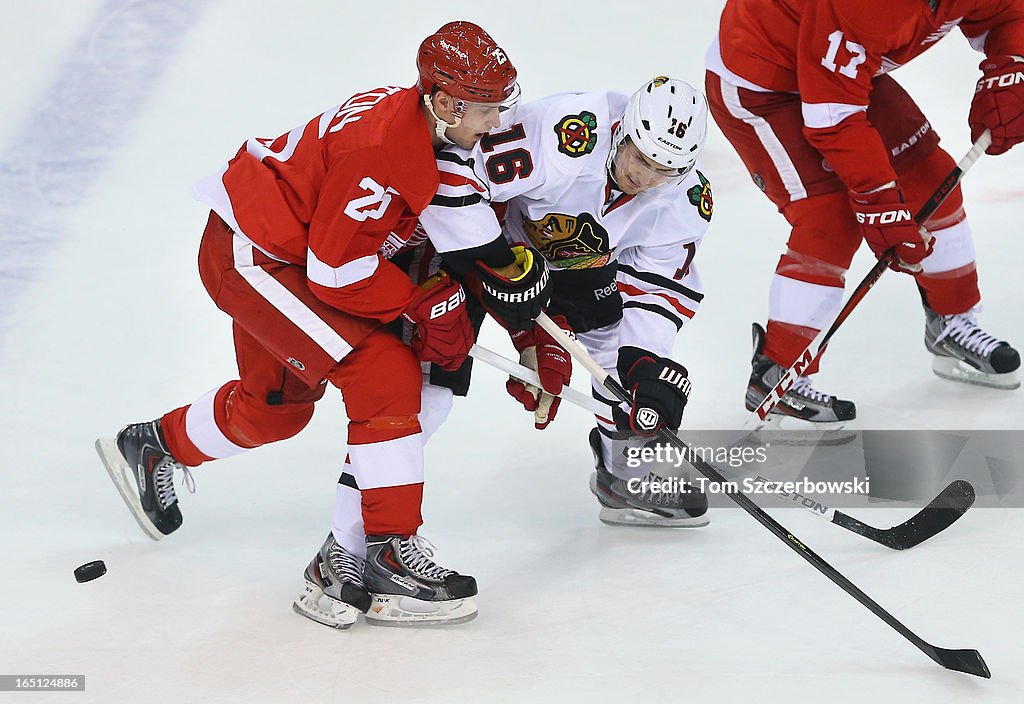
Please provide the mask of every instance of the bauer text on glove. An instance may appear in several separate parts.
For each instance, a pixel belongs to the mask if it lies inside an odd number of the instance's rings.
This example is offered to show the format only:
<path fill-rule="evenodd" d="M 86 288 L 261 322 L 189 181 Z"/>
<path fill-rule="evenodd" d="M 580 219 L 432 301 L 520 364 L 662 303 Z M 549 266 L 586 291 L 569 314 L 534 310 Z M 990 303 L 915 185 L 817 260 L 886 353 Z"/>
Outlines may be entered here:
<path fill-rule="evenodd" d="M 428 281 L 407 306 L 402 316 L 417 326 L 410 344 L 421 361 L 434 363 L 449 371 L 457 370 L 466 358 L 473 343 L 474 337 L 466 306 L 466 294 L 461 285 L 443 272 Z"/>

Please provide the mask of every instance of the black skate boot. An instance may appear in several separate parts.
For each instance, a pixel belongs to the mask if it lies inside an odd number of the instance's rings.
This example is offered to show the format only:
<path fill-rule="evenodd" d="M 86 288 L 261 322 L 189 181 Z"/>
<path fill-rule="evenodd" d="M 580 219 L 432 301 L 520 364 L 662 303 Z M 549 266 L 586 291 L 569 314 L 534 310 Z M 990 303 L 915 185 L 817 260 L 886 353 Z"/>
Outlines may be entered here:
<path fill-rule="evenodd" d="M 768 425 L 774 429 L 780 429 L 779 421 L 788 416 L 807 423 L 793 424 L 794 429 L 832 430 L 842 428 L 845 423 L 856 419 L 856 406 L 852 401 L 842 400 L 814 389 L 809 376 L 800 376 L 769 414 Z M 787 370 L 763 354 L 766 332 L 760 325 L 756 323 L 752 326 L 754 349 L 752 368 L 745 400 L 746 410 L 755 411 Z"/>
<path fill-rule="evenodd" d="M 151 538 L 158 540 L 176 530 L 182 524 L 182 516 L 178 505 L 173 483 L 175 469 L 183 470 L 187 482 L 192 479 L 186 468 L 174 459 L 166 445 L 160 425 L 160 420 L 130 425 L 121 430 L 115 439 L 98 439 L 95 445 L 98 453 L 116 487 L 141 528 Z M 134 477 L 134 486 L 128 476 Z"/>
<path fill-rule="evenodd" d="M 627 481 L 614 476 L 608 469 L 603 457 L 600 431 L 595 427 L 590 431 L 589 442 L 595 461 L 595 473 L 591 475 L 590 488 L 602 506 L 599 517 L 602 522 L 612 525 L 687 528 L 707 526 L 710 522 L 707 516 L 708 502 L 707 496 L 692 484 L 686 483 L 678 477 L 662 477 L 652 471 L 643 479 Z"/>
<path fill-rule="evenodd" d="M 398 626 L 404 625 L 461 623 L 473 619 L 477 613 L 477 607 L 473 598 L 477 593 L 476 579 L 442 567 L 432 561 L 433 545 L 416 534 L 408 538 L 386 534 L 385 536 L 367 536 L 367 555 L 363 572 L 365 586 L 373 596 L 373 602 L 366 616 L 367 622 L 375 625 Z"/>
<path fill-rule="evenodd" d="M 346 629 L 354 623 L 359 612 L 366 613 L 371 605 L 371 598 L 363 583 L 363 560 L 345 549 L 337 543 L 332 532 L 327 538 L 323 545 L 304 572 L 305 587 L 303 592 L 293 603 L 293 611 L 322 624 L 339 629 Z"/>
<path fill-rule="evenodd" d="M 1019 374 L 1020 358 L 1019 352 L 1007 343 L 992 336 L 980 327 L 972 311 L 951 315 L 939 315 L 925 303 L 926 324 L 925 329 L 925 345 L 934 356 L 932 363 L 933 372 L 942 378 L 1003 389 L 1014 389 L 1020 386 Z"/>

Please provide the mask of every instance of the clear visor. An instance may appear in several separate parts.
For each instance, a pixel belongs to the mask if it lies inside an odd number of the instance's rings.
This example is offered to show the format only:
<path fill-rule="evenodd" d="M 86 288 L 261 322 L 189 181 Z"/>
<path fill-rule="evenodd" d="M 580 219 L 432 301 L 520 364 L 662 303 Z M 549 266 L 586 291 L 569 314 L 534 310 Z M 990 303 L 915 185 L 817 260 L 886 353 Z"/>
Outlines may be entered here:
<path fill-rule="evenodd" d="M 504 122 L 509 117 L 505 114 L 515 110 L 519 100 L 521 91 L 517 81 L 513 86 L 512 90 L 509 96 L 500 102 L 494 103 L 475 102 L 460 100 L 457 104 L 457 113 L 461 116 L 472 115 L 476 117 L 484 117 L 492 111 L 497 110 Z"/>

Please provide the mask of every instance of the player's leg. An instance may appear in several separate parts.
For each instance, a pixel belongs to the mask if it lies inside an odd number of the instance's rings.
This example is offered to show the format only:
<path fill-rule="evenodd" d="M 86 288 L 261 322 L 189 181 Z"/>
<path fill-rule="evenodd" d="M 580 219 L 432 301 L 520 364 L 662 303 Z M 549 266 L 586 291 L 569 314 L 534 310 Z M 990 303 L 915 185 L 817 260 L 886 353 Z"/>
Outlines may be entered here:
<path fill-rule="evenodd" d="M 361 497 L 352 458 L 350 454 L 345 458 L 345 464 L 336 489 L 336 496 L 332 513 L 332 535 L 335 541 L 345 549 L 361 558 L 365 558 L 366 552 L 365 536 L 366 532 L 363 525 Z M 429 383 L 429 377 L 424 377 L 421 396 L 421 409 L 418 417 L 421 428 L 421 439 L 424 446 L 446 419 L 452 407 L 453 401 L 453 393 L 451 389 Z"/>
<path fill-rule="evenodd" d="M 347 556 L 354 557 L 358 562 L 361 582 L 362 565 L 366 557 L 366 534 L 363 522 L 361 495 L 356 477 L 360 473 L 350 452 L 346 457 L 343 471 L 337 484 L 332 514 L 332 530 L 319 554 L 343 552 L 346 556 L 342 564 L 348 566 L 348 572 L 352 572 L 352 561 Z M 473 360 L 469 358 L 456 372 L 450 372 L 432 364 L 422 364 L 423 379 L 419 417 L 421 440 L 424 445 L 447 417 L 452 405 L 453 395 L 465 395 L 468 389 Z M 414 282 L 422 282 L 437 273 L 440 262 L 429 242 L 397 254 L 391 261 L 407 272 Z M 311 584 L 311 571 L 316 568 L 312 562 L 306 576 L 307 592 L 295 601 L 295 610 L 328 625 L 338 625 L 330 614 L 325 616 L 314 604 L 314 614 L 304 613 Z M 485 313 L 472 298 L 468 303 L 475 330 L 479 330 Z M 401 320 L 389 327 L 407 343 L 413 332 L 412 326 Z M 351 580 L 353 575 L 349 574 L 336 581 Z"/>
<path fill-rule="evenodd" d="M 260 263 L 235 257 L 233 234 L 219 218 L 211 215 L 200 249 L 200 274 L 217 304 L 234 318 L 234 340 L 240 378 L 211 391 L 190 404 L 169 412 L 156 421 L 128 425 L 113 439 L 97 440 L 97 447 L 107 469 L 142 529 L 156 539 L 180 527 L 181 517 L 173 485 L 174 470 L 237 454 L 248 448 L 290 437 L 307 425 L 323 387 L 316 376 L 338 362 L 325 350 L 309 350 L 308 335 L 246 281 L 245 275 L 281 276 L 280 288 L 305 286 L 300 267 L 288 267 L 287 276 L 281 275 L 285 265 L 269 262 L 279 271 L 263 271 Z M 245 330 L 244 324 L 257 331 L 256 337 Z M 304 366 L 293 354 L 307 360 Z"/>
<path fill-rule="evenodd" d="M 686 492 L 684 483 L 672 479 L 686 479 L 681 472 L 665 472 L 663 467 L 629 467 L 624 451 L 642 441 L 615 427 L 612 410 L 618 403 L 606 389 L 592 380 L 592 395 L 608 406 L 607 414 L 595 417 L 596 424 L 589 434 L 589 445 L 594 457 L 595 470 L 590 479 L 590 488 L 601 506 L 599 517 L 605 523 L 621 525 L 671 527 L 698 527 L 708 524 L 706 497 L 696 491 Z M 563 316 L 595 361 L 616 378 L 620 328 L 624 305 L 622 296 L 615 293 L 617 265 L 598 268 L 552 272 L 553 292 L 548 314 Z"/>
<path fill-rule="evenodd" d="M 612 420 L 612 408 L 618 403 L 604 387 L 592 381 L 593 396 L 608 405 L 607 417 L 596 416 L 596 426 L 590 430 L 589 441 L 596 469 L 590 478 L 590 489 L 601 505 L 599 519 L 606 524 L 646 527 L 690 528 L 708 525 L 707 497 L 686 480 L 691 479 L 681 468 L 668 465 L 638 464 L 627 462 L 626 452 L 628 448 L 638 447 L 650 441 L 632 437 L 628 431 L 619 430 Z M 592 358 L 614 378 L 616 374 L 620 321 L 611 325 L 577 334 L 579 341 L 586 347 Z"/>
<path fill-rule="evenodd" d="M 417 533 L 422 521 L 420 510 L 423 482 L 423 438 L 419 421 L 422 374 L 420 365 L 411 349 L 391 334 L 380 329 L 365 339 L 328 378 L 342 390 L 349 419 L 348 445 L 354 479 L 361 492 L 362 517 L 366 536 L 366 554 L 363 572 L 366 587 L 375 601 L 366 619 L 383 626 L 416 623 L 448 623 L 465 621 L 476 615 L 476 580 L 439 565 L 431 559 L 432 547 Z"/>
<path fill-rule="evenodd" d="M 365 614 L 369 606 L 362 608 L 362 602 L 354 601 L 358 593 L 352 592 L 353 586 L 363 586 L 363 566 L 367 553 L 365 528 L 363 523 L 361 494 L 356 480 L 351 455 L 346 455 L 344 470 L 339 479 L 332 511 L 332 529 L 320 551 L 307 568 L 305 575 L 306 591 L 292 604 L 295 611 L 326 625 L 343 629 L 355 621 L 355 614 L 339 605 L 354 604 Z M 421 438 L 424 445 L 447 417 L 452 405 L 452 393 L 450 389 L 429 384 L 424 380 L 420 412 Z M 318 597 L 323 594 L 335 600 L 333 604 Z"/>
<path fill-rule="evenodd" d="M 769 294 L 769 318 L 766 330 L 755 324 L 755 346 L 746 400 L 747 409 L 755 408 L 841 306 L 845 274 L 861 240 L 848 207 L 845 187 L 804 137 L 800 100 L 798 95 L 754 91 L 728 84 L 713 73 L 707 73 L 707 93 L 712 115 L 747 167 L 753 181 L 783 213 L 791 227 L 787 248 L 778 263 Z M 809 376 L 818 370 L 812 369 L 797 381 L 772 412 L 774 418 L 787 417 L 833 428 L 856 417 L 855 405 L 815 389 Z"/>
<path fill-rule="evenodd" d="M 1018 370 L 1021 358 L 1013 347 L 981 328 L 974 313 L 981 300 L 973 239 L 959 185 L 925 225 L 934 238 L 934 252 L 922 262 L 923 271 L 916 276 L 925 311 L 925 345 L 933 355 L 933 371 L 944 378 L 1003 388 L 1019 387 Z M 890 77 L 876 80 L 874 101 L 887 105 L 873 120 L 890 150 L 891 160 L 909 204 L 913 210 L 919 209 L 955 166 L 955 160 L 939 146 L 939 137 L 909 95 Z"/>

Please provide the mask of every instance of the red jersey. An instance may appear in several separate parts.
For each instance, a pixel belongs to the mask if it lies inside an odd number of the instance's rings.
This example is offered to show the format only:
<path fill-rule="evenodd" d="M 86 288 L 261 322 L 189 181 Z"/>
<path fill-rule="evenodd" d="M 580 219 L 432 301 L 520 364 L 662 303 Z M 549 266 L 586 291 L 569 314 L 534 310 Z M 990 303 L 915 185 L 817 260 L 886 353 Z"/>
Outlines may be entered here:
<path fill-rule="evenodd" d="M 378 252 L 391 233 L 404 240 L 413 230 L 418 216 L 436 192 L 439 180 L 428 123 L 421 109 L 421 99 L 416 88 L 383 87 L 359 94 L 276 139 L 249 139 L 224 169 L 199 183 L 194 190 L 196 197 L 205 202 L 236 232 L 272 258 L 306 267 L 310 287 L 316 296 L 341 311 L 386 322 L 400 316 L 416 289 L 408 277 Z"/>
<path fill-rule="evenodd" d="M 1024 0 L 939 0 L 934 13 L 926 0 L 728 0 L 721 19 L 719 41 L 722 62 L 729 72 L 766 90 L 800 93 L 807 139 L 826 159 L 848 187 L 856 191 L 868 191 L 895 179 L 884 144 L 865 118 L 874 77 L 911 61 L 957 26 L 974 48 L 988 55 L 1024 54 Z"/>

